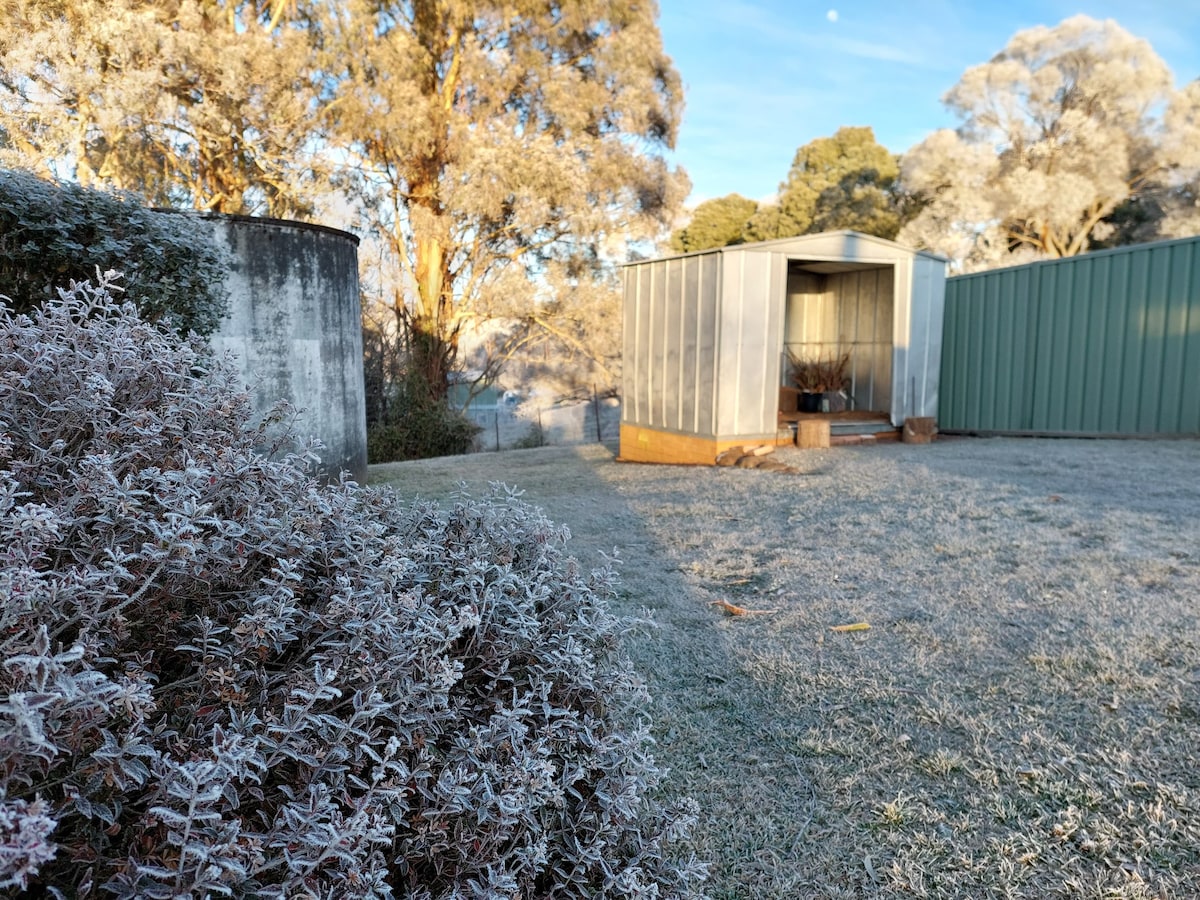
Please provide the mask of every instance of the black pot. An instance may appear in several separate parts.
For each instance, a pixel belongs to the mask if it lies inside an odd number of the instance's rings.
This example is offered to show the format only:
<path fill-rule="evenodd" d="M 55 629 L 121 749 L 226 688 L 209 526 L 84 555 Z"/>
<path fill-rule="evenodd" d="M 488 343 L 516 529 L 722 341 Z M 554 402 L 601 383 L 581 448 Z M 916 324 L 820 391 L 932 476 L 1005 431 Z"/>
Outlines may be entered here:
<path fill-rule="evenodd" d="M 822 393 L 818 392 L 801 392 L 799 396 L 799 412 L 820 412 L 821 408 Z"/>

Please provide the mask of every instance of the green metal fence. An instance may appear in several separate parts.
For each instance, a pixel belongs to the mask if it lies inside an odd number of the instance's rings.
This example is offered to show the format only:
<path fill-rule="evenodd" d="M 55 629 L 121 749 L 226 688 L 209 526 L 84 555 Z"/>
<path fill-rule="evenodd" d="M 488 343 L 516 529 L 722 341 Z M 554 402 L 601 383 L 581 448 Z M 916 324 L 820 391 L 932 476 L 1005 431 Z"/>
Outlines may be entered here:
<path fill-rule="evenodd" d="M 1200 435 L 1200 241 L 1200 237 L 1128 247 L 947 279 L 939 408 L 939 430 L 951 431 L 1081 435 Z"/>

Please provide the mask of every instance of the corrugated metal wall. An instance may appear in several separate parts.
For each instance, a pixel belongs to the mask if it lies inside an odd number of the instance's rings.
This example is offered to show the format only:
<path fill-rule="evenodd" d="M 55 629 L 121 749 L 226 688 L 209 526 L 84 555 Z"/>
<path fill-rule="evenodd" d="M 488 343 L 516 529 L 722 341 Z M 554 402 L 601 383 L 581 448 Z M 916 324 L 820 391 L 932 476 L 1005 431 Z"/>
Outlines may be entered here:
<path fill-rule="evenodd" d="M 623 373 L 624 423 L 707 437 L 774 434 L 777 426 L 779 371 L 778 337 L 782 328 L 782 305 L 775 298 L 782 296 L 785 260 L 777 254 L 715 252 L 656 260 L 623 268 L 625 321 L 634 325 L 625 329 Z"/>
<path fill-rule="evenodd" d="M 892 339 L 894 312 L 894 271 L 892 266 L 878 266 L 844 273 L 821 275 L 794 268 L 789 271 L 785 333 L 785 366 L 787 350 L 804 360 L 835 359 L 847 352 L 850 356 L 851 393 L 857 409 L 890 411 L 892 380 Z"/>
<path fill-rule="evenodd" d="M 716 320 L 722 264 L 722 254 L 712 253 L 644 263 L 623 268 L 624 291 L 625 339 L 623 351 L 623 398 L 626 423 L 707 436 L 715 435 L 716 405 Z"/>
<path fill-rule="evenodd" d="M 1019 432 L 1097 435 L 1200 434 L 1200 237 L 1138 246 L 951 278 L 946 285 L 939 427 L 945 431 Z"/>
<path fill-rule="evenodd" d="M 896 386 L 892 399 L 892 422 L 900 425 L 907 416 L 937 417 L 939 407 L 944 303 L 946 280 L 945 259 L 918 254 L 897 264 L 898 274 L 897 284 L 908 284 L 908 290 L 897 296 L 895 318 L 896 331 L 893 342 L 893 368 Z"/>
<path fill-rule="evenodd" d="M 719 352 L 717 363 L 717 437 L 774 435 L 777 431 L 778 403 L 780 379 L 779 350 L 783 324 L 783 299 L 786 277 L 786 259 L 776 253 L 744 251 L 723 253 L 722 291 L 718 314 Z"/>

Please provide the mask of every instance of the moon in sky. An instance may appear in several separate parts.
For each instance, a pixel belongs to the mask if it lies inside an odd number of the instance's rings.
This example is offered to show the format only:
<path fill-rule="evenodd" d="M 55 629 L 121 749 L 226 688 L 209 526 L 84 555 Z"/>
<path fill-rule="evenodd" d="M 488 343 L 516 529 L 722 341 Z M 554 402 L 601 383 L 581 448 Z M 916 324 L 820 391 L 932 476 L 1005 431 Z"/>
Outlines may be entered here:
<path fill-rule="evenodd" d="M 838 13 L 836 9 L 830 9 L 826 14 L 827 20 L 831 22 L 836 22 L 838 19 Z"/>

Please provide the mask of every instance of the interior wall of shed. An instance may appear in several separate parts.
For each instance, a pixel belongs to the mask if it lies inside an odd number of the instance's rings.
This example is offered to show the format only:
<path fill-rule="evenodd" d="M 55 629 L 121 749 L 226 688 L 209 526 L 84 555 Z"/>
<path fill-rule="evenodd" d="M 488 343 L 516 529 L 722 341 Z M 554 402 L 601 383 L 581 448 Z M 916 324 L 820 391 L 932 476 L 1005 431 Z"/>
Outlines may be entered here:
<path fill-rule="evenodd" d="M 803 359 L 837 359 L 843 354 L 849 353 L 850 392 L 854 410 L 889 411 L 891 403 L 894 294 L 894 269 L 891 265 L 863 267 L 850 270 L 819 272 L 813 268 L 841 268 L 846 264 L 823 264 L 792 260 L 788 266 L 782 373 L 787 385 L 788 351 Z"/>

